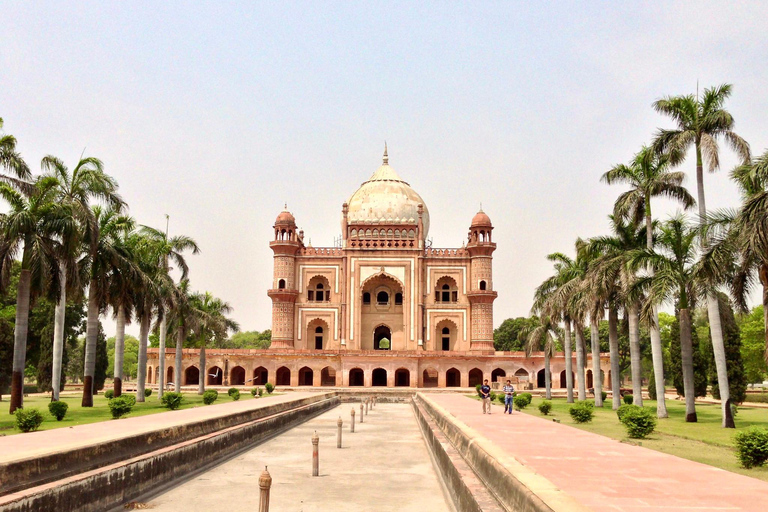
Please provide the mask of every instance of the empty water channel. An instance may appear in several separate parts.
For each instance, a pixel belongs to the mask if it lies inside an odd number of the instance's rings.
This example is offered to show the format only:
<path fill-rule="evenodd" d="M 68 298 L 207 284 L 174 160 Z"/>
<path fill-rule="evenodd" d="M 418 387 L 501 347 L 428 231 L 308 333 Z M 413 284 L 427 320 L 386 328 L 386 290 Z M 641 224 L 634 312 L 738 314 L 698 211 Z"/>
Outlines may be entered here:
<path fill-rule="evenodd" d="M 379 402 L 365 417 L 361 424 L 359 403 L 343 403 L 281 434 L 185 480 L 176 482 L 161 493 L 135 500 L 148 503 L 152 510 L 170 512 L 200 510 L 253 511 L 259 508 L 259 478 L 266 465 L 271 475 L 270 511 L 419 511 L 429 510 L 437 512 L 455 510 L 436 470 L 410 404 Z M 319 437 L 319 477 L 312 477 L 312 435 L 316 431 Z M 338 417 L 343 419 L 343 448 L 337 449 L 336 438 Z M 351 409 L 355 407 L 355 433 L 350 433 Z"/>

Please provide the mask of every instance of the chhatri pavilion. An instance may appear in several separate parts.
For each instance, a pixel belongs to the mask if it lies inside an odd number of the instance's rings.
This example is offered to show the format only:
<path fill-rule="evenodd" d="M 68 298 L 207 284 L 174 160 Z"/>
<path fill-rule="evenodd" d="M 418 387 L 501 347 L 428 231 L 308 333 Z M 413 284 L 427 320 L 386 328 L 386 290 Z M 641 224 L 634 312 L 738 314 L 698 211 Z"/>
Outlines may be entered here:
<path fill-rule="evenodd" d="M 466 241 L 460 248 L 432 248 L 427 245 L 431 213 L 421 196 L 390 167 L 386 147 L 382 164 L 341 206 L 341 246 L 320 248 L 305 244 L 304 232 L 298 229 L 294 216 L 286 209 L 275 218 L 270 246 L 274 254 L 273 283 L 267 292 L 272 301 L 272 344 L 267 350 L 229 349 L 207 349 L 205 373 L 200 371 L 198 349 L 184 349 L 182 385 L 197 384 L 202 372 L 210 385 L 259 385 L 268 382 L 284 386 L 471 387 L 485 379 L 496 381 L 507 378 L 537 387 L 544 387 L 544 359 L 541 353 L 527 357 L 521 352 L 495 352 L 493 345 L 493 305 L 497 295 L 493 282 L 493 254 L 496 248 L 491 219 L 481 210 L 471 219 Z M 551 360 L 553 388 L 565 387 L 565 358 L 560 353 Z M 148 382 L 157 383 L 157 349 L 150 349 Z M 167 382 L 173 382 L 174 362 L 173 348 L 166 353 Z"/>

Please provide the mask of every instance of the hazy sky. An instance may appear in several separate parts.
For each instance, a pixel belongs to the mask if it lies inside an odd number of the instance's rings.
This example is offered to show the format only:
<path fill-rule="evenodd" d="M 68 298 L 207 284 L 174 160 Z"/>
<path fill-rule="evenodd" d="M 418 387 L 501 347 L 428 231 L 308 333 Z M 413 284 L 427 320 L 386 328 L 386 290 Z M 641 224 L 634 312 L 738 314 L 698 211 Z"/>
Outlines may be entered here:
<path fill-rule="evenodd" d="M 272 276 L 271 227 L 285 201 L 314 246 L 329 246 L 340 233 L 340 206 L 380 164 L 384 140 L 388 141 L 391 166 L 422 195 L 431 213 L 431 235 L 435 247 L 460 247 L 480 202 L 495 224 L 495 321 L 528 313 L 534 288 L 552 271 L 545 255 L 554 251 L 573 252 L 573 240 L 607 232 L 607 216 L 621 188 L 602 185 L 598 179 L 611 165 L 628 161 L 660 126 L 673 126 L 650 108 L 654 99 L 726 82 L 735 84 L 728 108 L 736 118 L 736 131 L 750 142 L 755 153 L 768 148 L 768 5 L 764 2 L 531 2 L 527 3 L 383 2 L 6 2 L 0 8 L 0 116 L 34 170 L 43 156 L 52 153 L 73 166 L 82 152 L 102 159 L 139 222 L 162 228 L 169 213 L 171 234 L 187 234 L 198 241 L 203 253 L 190 259 L 192 288 L 209 291 L 231 303 L 243 330 L 270 328 L 272 306 L 266 294 Z M 736 159 L 723 148 L 722 173 L 706 176 L 708 208 L 735 206 L 739 195 L 727 176 Z M 660 200 L 655 212 L 663 218 L 676 209 Z M 683 163 L 693 190 L 693 160 Z"/>

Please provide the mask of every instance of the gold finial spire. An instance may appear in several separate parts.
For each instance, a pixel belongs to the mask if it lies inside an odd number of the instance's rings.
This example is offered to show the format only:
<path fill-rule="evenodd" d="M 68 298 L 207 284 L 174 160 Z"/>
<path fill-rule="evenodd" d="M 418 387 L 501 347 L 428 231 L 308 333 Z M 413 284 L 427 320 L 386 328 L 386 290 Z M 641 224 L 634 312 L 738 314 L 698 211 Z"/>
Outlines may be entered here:
<path fill-rule="evenodd" d="M 383 156 L 383 165 L 388 165 L 388 159 L 387 144 L 385 140 L 385 148 Z"/>

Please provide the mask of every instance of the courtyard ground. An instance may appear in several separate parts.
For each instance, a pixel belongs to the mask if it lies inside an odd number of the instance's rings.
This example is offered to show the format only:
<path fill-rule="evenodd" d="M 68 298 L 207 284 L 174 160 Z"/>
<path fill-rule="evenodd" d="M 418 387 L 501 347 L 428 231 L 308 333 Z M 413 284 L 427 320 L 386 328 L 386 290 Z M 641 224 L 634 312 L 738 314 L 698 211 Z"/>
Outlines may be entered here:
<path fill-rule="evenodd" d="M 553 422 L 551 417 L 542 417 L 534 407 L 539 401 L 532 403 L 530 413 L 505 415 L 502 406 L 496 406 L 490 416 L 482 414 L 480 403 L 466 396 L 429 394 L 429 398 L 523 464 L 532 469 L 587 506 L 599 511 L 680 510 L 690 511 L 703 510 L 763 511 L 768 509 L 768 484 L 764 481 L 646 448 L 646 441 L 642 441 L 642 447 L 588 431 L 590 427 L 574 428 L 567 419 L 564 402 L 555 406 L 555 415 L 562 423 Z M 618 422 L 612 410 L 598 411 L 593 427 L 597 432 L 611 421 Z M 698 441 L 700 451 L 712 450 L 711 445 Z M 676 413 L 670 423 L 675 423 Z"/>

